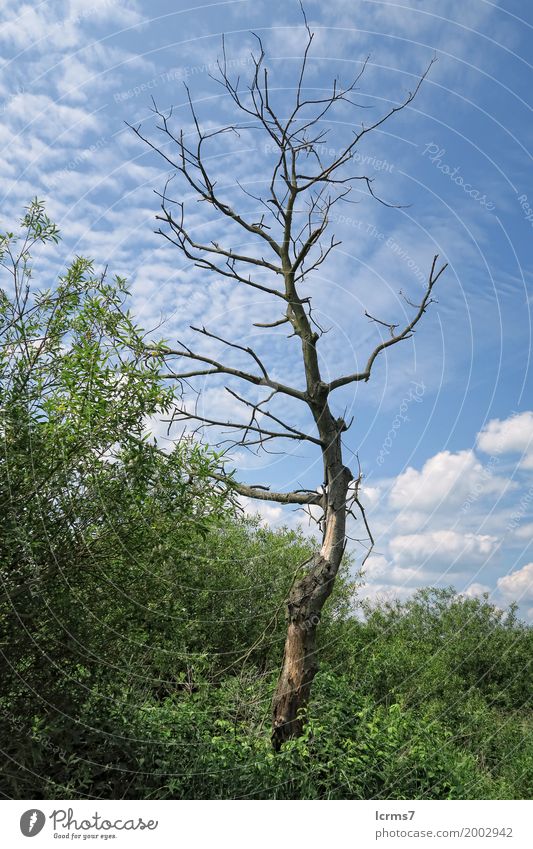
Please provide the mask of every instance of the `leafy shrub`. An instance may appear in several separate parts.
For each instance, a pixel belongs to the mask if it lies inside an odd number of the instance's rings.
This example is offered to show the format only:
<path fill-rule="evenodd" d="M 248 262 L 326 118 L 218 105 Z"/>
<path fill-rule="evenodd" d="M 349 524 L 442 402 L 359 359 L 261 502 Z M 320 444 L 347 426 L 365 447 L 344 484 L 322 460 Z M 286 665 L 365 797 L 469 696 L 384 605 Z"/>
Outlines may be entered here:
<path fill-rule="evenodd" d="M 142 355 L 142 333 L 125 310 L 126 284 L 95 276 L 91 264 L 78 258 L 54 289 L 36 294 L 29 285 L 30 246 L 57 240 L 58 233 L 36 201 L 24 217 L 20 275 L 0 296 L 0 428 L 4 449 L 0 457 L 1 548 L 0 553 L 0 709 L 4 763 L 1 792 L 13 798 L 118 798 L 427 799 L 528 798 L 533 781 L 533 722 L 531 713 L 533 630 L 517 620 L 515 609 L 501 611 L 485 600 L 467 599 L 450 590 L 422 589 L 410 601 L 362 606 L 362 617 L 353 616 L 354 583 L 347 560 L 322 617 L 319 641 L 321 670 L 315 681 L 305 734 L 274 755 L 269 739 L 269 707 L 285 636 L 283 605 L 293 577 L 312 550 L 312 542 L 290 529 L 269 530 L 239 514 L 231 491 L 212 482 L 211 473 L 220 458 L 188 439 L 167 454 L 145 436 L 146 418 L 168 408 L 172 401 L 158 374 L 157 360 Z M 0 252 L 11 251 L 16 237 L 9 233 L 0 242 Z"/>

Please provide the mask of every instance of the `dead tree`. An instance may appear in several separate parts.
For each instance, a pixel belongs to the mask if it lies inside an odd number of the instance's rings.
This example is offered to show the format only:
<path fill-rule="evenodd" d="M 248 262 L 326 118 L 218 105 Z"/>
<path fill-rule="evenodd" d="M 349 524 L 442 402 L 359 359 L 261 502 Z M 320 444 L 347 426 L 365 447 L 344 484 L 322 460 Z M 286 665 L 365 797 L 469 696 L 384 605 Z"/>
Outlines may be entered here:
<path fill-rule="evenodd" d="M 329 115 L 339 104 L 360 108 L 352 99 L 369 60 L 365 60 L 354 80 L 344 87 L 335 80 L 329 93 L 306 97 L 306 73 L 313 36 L 304 15 L 306 42 L 289 107 L 276 108 L 261 40 L 251 58 L 251 77 L 244 88 L 231 74 L 224 43 L 215 78 L 230 98 L 239 121 L 223 128 L 203 129 L 190 93 L 186 86 L 193 133 L 174 132 L 172 110 L 168 114 L 153 106 L 158 128 L 165 140 L 156 144 L 139 126 L 131 129 L 163 159 L 193 197 L 205 204 L 206 212 L 244 234 L 247 250 L 239 251 L 221 240 L 199 239 L 188 224 L 184 201 L 170 198 L 168 182 L 161 196 L 160 232 L 197 268 L 270 296 L 279 305 L 281 315 L 272 322 L 255 321 L 256 328 L 287 325 L 300 342 L 305 385 L 297 387 L 273 378 L 263 358 L 253 349 L 204 327 L 191 328 L 202 338 L 250 358 L 251 369 L 240 368 L 184 343 L 162 346 L 169 366 L 165 376 L 183 384 L 195 378 L 221 377 L 266 391 L 259 402 L 227 386 L 234 399 L 242 404 L 249 417 L 235 422 L 204 415 L 184 403 L 176 409 L 176 419 L 197 421 L 199 426 L 222 428 L 237 433 L 234 444 L 264 448 L 277 439 L 312 443 L 321 454 L 324 472 L 323 483 L 314 491 L 273 492 L 266 486 L 249 486 L 230 478 L 230 485 L 246 498 L 318 508 L 321 512 L 322 545 L 294 580 L 287 599 L 287 630 L 282 666 L 272 702 L 272 740 L 276 750 L 287 740 L 301 734 L 312 682 L 317 669 L 317 627 L 340 566 L 347 540 L 346 524 L 349 513 L 356 510 L 364 521 L 369 547 L 374 544 L 359 497 L 360 470 L 355 475 L 344 461 L 342 437 L 349 425 L 332 411 L 331 396 L 339 388 L 370 379 L 375 361 L 383 351 L 410 337 L 432 299 L 433 290 L 446 265 L 438 269 L 435 256 L 420 303 L 407 302 L 413 317 L 402 326 L 368 316 L 381 332 L 381 342 L 372 350 L 363 369 L 324 381 L 317 350 L 322 333 L 312 314 L 312 298 L 301 293 L 302 283 L 323 264 L 339 242 L 330 233 L 332 207 L 347 198 L 356 186 L 363 187 L 377 202 L 386 203 L 376 194 L 371 177 L 355 173 L 355 150 L 363 139 L 412 102 L 428 72 L 430 65 L 407 96 L 368 125 L 358 124 L 349 141 L 327 162 L 323 154 Z M 209 144 L 224 134 L 242 132 L 243 128 L 261 132 L 275 153 L 275 162 L 262 194 L 253 194 L 240 184 L 245 211 L 230 203 L 207 166 Z M 314 433 L 287 422 L 272 404 L 279 396 L 301 403 L 311 412 Z M 219 480 L 229 480 L 222 470 Z"/>

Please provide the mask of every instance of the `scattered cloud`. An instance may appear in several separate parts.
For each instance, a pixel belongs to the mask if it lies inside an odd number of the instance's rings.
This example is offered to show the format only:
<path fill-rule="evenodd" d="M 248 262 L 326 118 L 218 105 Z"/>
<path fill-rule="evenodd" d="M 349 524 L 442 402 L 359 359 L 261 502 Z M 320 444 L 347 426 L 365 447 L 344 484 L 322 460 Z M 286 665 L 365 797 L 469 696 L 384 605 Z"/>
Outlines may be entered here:
<path fill-rule="evenodd" d="M 520 455 L 520 469 L 533 470 L 533 411 L 489 421 L 478 435 L 475 450 L 436 450 L 447 442 L 432 412 L 448 381 L 465 380 L 453 397 L 459 409 L 469 391 L 474 355 L 503 346 L 499 297 L 516 304 L 523 319 L 523 292 L 509 286 L 503 274 L 521 277 L 498 253 L 493 276 L 489 225 L 478 206 L 420 154 L 428 141 L 447 148 L 446 160 L 470 180 L 474 159 L 461 158 L 442 137 L 447 129 L 461 136 L 461 112 L 490 70 L 489 36 L 506 42 L 505 13 L 496 3 L 443 0 L 436 9 L 433 0 L 361 0 L 332 0 L 328 5 L 311 0 L 305 6 L 318 27 L 306 82 L 312 90 L 328 84 L 337 70 L 345 81 L 360 69 L 360 60 L 370 49 L 372 58 L 357 95 L 370 109 L 355 118 L 378 115 L 407 92 L 436 49 L 441 55 L 416 105 L 361 146 L 357 165 L 375 179 L 374 189 L 388 200 L 407 204 L 402 210 L 388 210 L 356 191 L 357 204 L 339 207 L 334 229 L 343 244 L 308 285 L 317 319 L 329 331 L 321 341 L 321 364 L 325 378 L 362 367 L 384 329 L 367 321 L 365 309 L 386 321 L 403 322 L 411 312 L 398 291 L 416 303 L 434 253 L 449 254 L 454 262 L 419 334 L 379 359 L 369 386 L 360 384 L 334 396 L 339 411 L 349 417 L 356 402 L 373 406 L 367 433 L 361 433 L 360 406 L 346 445 L 363 454 L 384 421 L 414 376 L 425 384 L 427 399 L 406 414 L 412 419 L 421 410 L 436 434 L 419 461 L 393 467 L 388 480 L 371 477 L 371 485 L 360 487 L 380 553 L 367 560 L 365 594 L 405 598 L 415 587 L 446 578 L 447 571 L 464 577 L 467 596 L 496 588 L 503 598 L 530 597 L 531 563 L 501 578 L 511 559 L 498 548 L 514 504 L 520 501 L 519 485 L 506 476 L 509 463 L 491 464 L 482 455 L 505 458 Z M 122 119 L 143 120 L 149 115 L 150 93 L 166 102 L 183 102 L 182 83 L 188 81 L 210 128 L 230 120 L 230 98 L 213 94 L 209 74 L 220 51 L 219 29 L 230 20 L 239 32 L 227 39 L 234 74 L 248 74 L 251 39 L 241 29 L 257 27 L 273 57 L 273 78 L 285 92 L 305 38 L 298 5 L 237 2 L 216 10 L 205 24 L 197 9 L 179 11 L 180 49 L 150 50 L 160 39 L 141 3 L 98 0 L 16 5 L 0 0 L 3 17 L 0 40 L 7 58 L 0 72 L 3 226 L 19 217 L 20 210 L 36 192 L 49 196 L 49 211 L 65 231 L 65 252 L 86 253 L 131 280 L 134 311 L 146 328 L 165 320 L 161 335 L 189 340 L 191 322 L 257 348 L 274 378 L 303 386 L 298 340 L 287 341 L 286 328 L 255 333 L 250 323 L 280 319 L 279 306 L 190 267 L 171 246 L 152 235 L 158 204 L 151 191 L 164 185 L 166 166 L 149 155 L 132 133 L 122 133 Z M 256 191 L 262 171 L 254 131 L 243 130 L 229 156 L 224 153 L 220 136 L 211 163 L 229 201 L 237 200 L 235 176 L 247 190 Z M 266 484 L 315 486 L 321 479 L 320 458 L 311 460 L 298 445 L 292 455 L 236 458 L 244 478 L 260 468 Z M 243 414 L 217 382 L 206 387 L 202 409 L 224 419 Z M 232 230 L 215 231 L 203 204 L 191 203 L 186 196 L 193 232 L 232 240 Z M 245 506 L 271 524 L 301 523 L 301 515 L 257 502 Z M 353 131 L 353 110 L 343 103 L 325 143 Z M 533 524 L 529 521 L 509 535 L 513 545 L 533 537 Z M 497 135 L 477 131 L 463 140 L 472 148 Z M 483 174 L 491 196 L 499 197 L 484 160 Z M 214 342 L 202 338 L 206 355 L 221 355 Z M 514 196 L 497 207 L 510 215 L 516 207 Z M 483 93 L 503 92 L 504 75 Z M 141 27 L 146 29 L 146 48 L 134 40 Z M 503 281 L 498 289 L 483 284 L 490 276 Z M 164 439 L 166 425 L 153 422 L 154 432 Z M 525 522 L 530 500 L 518 508 Z M 291 421 L 299 425 L 304 415 L 297 409 Z M 190 117 L 181 123 L 190 131 Z"/>
<path fill-rule="evenodd" d="M 480 598 L 486 593 L 491 594 L 491 589 L 489 586 L 474 582 L 468 586 L 466 590 L 464 590 L 463 595 L 473 598 Z"/>
<path fill-rule="evenodd" d="M 529 541 L 533 541 L 533 523 L 527 523 L 527 524 L 517 527 L 514 533 L 517 538 Z"/>
<path fill-rule="evenodd" d="M 439 530 L 439 531 L 416 534 L 400 535 L 393 537 L 390 542 L 390 549 L 397 562 L 407 564 L 432 564 L 438 569 L 444 564 L 454 567 L 460 558 L 472 564 L 485 561 L 495 550 L 498 542 L 496 537 L 486 534 L 461 533 L 453 530 Z"/>
<path fill-rule="evenodd" d="M 511 454 L 522 454 L 521 466 L 525 469 L 533 469 L 533 411 L 526 411 L 504 419 L 494 419 L 489 422 L 478 435 L 477 442 L 479 449 L 485 453 L 494 455 Z"/>
<path fill-rule="evenodd" d="M 520 602 L 533 600 L 533 563 L 528 563 L 521 568 L 510 573 L 497 579 L 497 589 L 507 601 L 513 601 Z"/>
<path fill-rule="evenodd" d="M 504 483 L 501 479 L 485 473 L 482 465 L 470 449 L 454 453 L 447 451 L 440 452 L 426 461 L 420 471 L 410 467 L 397 478 L 390 492 L 390 504 L 395 509 L 419 509 L 426 510 L 440 505 L 445 502 L 449 506 L 458 506 L 464 503 L 472 492 L 485 495 L 502 491 Z"/>

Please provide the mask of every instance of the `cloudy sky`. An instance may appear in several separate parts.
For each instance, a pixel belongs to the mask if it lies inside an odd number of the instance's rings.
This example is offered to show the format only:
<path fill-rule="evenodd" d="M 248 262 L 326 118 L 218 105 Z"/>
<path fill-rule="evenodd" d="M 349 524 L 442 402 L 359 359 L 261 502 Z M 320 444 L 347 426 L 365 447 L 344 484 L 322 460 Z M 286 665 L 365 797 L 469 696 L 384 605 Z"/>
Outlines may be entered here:
<path fill-rule="evenodd" d="M 403 100 L 433 57 L 438 59 L 414 103 L 364 140 L 354 163 L 383 199 L 402 207 L 388 209 L 357 188 L 353 204 L 338 205 L 331 226 L 342 243 L 306 285 L 320 324 L 329 331 L 320 342 L 323 372 L 333 377 L 360 368 L 379 338 L 379 328 L 365 320 L 365 310 L 391 322 L 405 320 L 409 310 L 399 291 L 417 300 L 436 252 L 449 264 L 434 303 L 414 337 L 379 359 L 370 382 L 339 391 L 332 399 L 336 412 L 354 420 L 346 439 L 347 461 L 355 466 L 357 453 L 365 476 L 364 494 L 377 545 L 366 566 L 366 595 L 408 595 L 417 585 L 452 585 L 472 595 L 488 591 L 499 605 L 518 600 L 524 615 L 533 618 L 533 401 L 530 367 L 533 239 L 532 123 L 530 119 L 532 10 L 523 0 L 330 0 L 326 3 L 307 0 L 306 11 L 315 35 L 305 85 L 310 94 L 326 90 L 334 77 L 347 84 L 370 56 L 353 108 L 345 104 L 328 121 L 326 146 L 334 151 L 353 131 Z M 44 252 L 37 263 L 44 286 L 76 254 L 84 254 L 130 280 L 135 314 L 146 328 L 164 321 L 163 336 L 188 340 L 195 322 L 259 350 L 274 377 L 302 385 L 297 343 L 282 328 L 266 331 L 251 326 L 276 317 L 276 305 L 261 293 L 250 293 L 192 267 L 173 246 L 154 233 L 158 199 L 170 167 L 138 139 L 125 123 L 141 124 L 147 137 L 164 144 L 151 111 L 151 97 L 164 112 L 173 106 L 173 129 L 192 132 L 184 84 L 189 85 L 202 125 L 214 128 L 238 121 L 222 88 L 212 79 L 224 32 L 231 71 L 245 80 L 250 71 L 251 30 L 264 40 L 276 105 L 282 114 L 288 109 L 306 34 L 296 0 L 237 0 L 208 4 L 163 0 L 52 0 L 24 5 L 0 1 L 1 228 L 10 229 L 32 196 L 43 197 L 64 238 L 59 252 Z M 216 138 L 208 157 L 220 189 L 234 202 L 248 203 L 235 184 L 257 193 L 268 177 L 269 141 L 244 128 L 238 136 Z M 290 454 L 256 456 L 240 451 L 233 456 L 242 479 L 282 487 L 316 487 L 322 481 L 319 458 L 299 445 L 279 446 Z M 201 405 L 218 419 L 240 414 L 219 383 L 204 384 Z M 217 226 L 182 188 L 192 229 L 243 240 Z M 299 522 L 301 515 L 266 505 L 262 515 L 271 522 Z M 286 412 L 297 425 L 307 425 L 297 406 Z M 364 549 L 353 542 L 357 558 Z"/>

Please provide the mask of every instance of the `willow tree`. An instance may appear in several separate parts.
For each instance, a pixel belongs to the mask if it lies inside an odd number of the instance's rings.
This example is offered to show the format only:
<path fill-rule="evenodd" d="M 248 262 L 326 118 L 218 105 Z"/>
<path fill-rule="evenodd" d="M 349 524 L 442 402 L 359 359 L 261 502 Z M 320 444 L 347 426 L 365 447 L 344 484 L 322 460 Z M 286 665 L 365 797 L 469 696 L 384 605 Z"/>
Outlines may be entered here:
<path fill-rule="evenodd" d="M 352 98 L 369 62 L 364 60 L 355 78 L 345 87 L 335 79 L 327 93 L 308 88 L 306 78 L 313 35 L 304 16 L 306 41 L 290 96 L 272 90 L 261 38 L 250 58 L 250 74 L 245 86 L 232 73 L 224 41 L 214 80 L 221 85 L 235 115 L 235 122 L 222 127 L 204 127 L 187 85 L 186 96 L 190 128 L 176 130 L 173 110 L 163 111 L 153 104 L 157 135 L 146 134 L 140 125 L 131 129 L 172 169 L 162 194 L 158 232 L 176 247 L 188 264 L 204 272 L 197 285 L 206 286 L 211 275 L 266 295 L 280 308 L 275 320 L 264 322 L 264 306 L 250 321 L 256 329 L 289 326 L 291 337 L 299 340 L 303 378 L 299 387 L 271 376 L 272 368 L 256 350 L 205 326 L 190 328 L 207 344 L 203 349 L 187 342 L 156 345 L 167 364 L 166 377 L 186 386 L 196 378 L 227 382 L 227 390 L 245 412 L 241 420 L 226 421 L 213 410 L 208 416 L 183 400 L 176 409 L 175 420 L 197 421 L 199 427 L 222 428 L 236 435 L 232 444 L 268 450 L 274 440 L 312 444 L 322 457 L 323 479 L 314 490 L 274 492 L 265 484 L 248 486 L 222 470 L 219 476 L 248 498 L 319 510 L 323 544 L 296 575 L 287 599 L 287 631 L 281 669 L 272 702 L 272 741 L 277 750 L 284 741 L 301 734 L 317 662 L 316 638 L 322 610 L 331 593 L 347 542 L 347 517 L 358 512 L 363 521 L 369 550 L 374 543 L 359 496 L 360 468 L 355 473 L 345 462 L 342 437 L 350 425 L 334 412 L 332 396 L 338 389 L 369 380 L 380 353 L 409 338 L 432 300 L 433 289 L 443 270 L 435 256 L 419 303 L 407 302 L 411 315 L 403 325 L 368 316 L 380 332 L 380 342 L 365 356 L 363 369 L 325 380 L 318 353 L 323 330 L 314 319 L 312 296 L 302 294 L 305 282 L 327 259 L 339 243 L 332 231 L 332 209 L 360 187 L 379 203 L 388 204 L 375 192 L 371 177 L 358 173 L 356 151 L 362 140 L 414 101 L 431 63 L 408 94 L 367 125 L 353 120 L 350 139 L 331 154 L 331 148 L 324 149 L 335 108 L 359 110 Z M 226 187 L 211 172 L 225 138 L 245 131 L 261 133 L 264 148 L 274 152 L 271 170 L 259 176 L 262 190 L 257 194 L 226 172 Z M 280 398 L 306 406 L 313 423 L 309 431 L 272 406 Z M 200 238 L 197 213 L 191 221 L 188 200 L 202 202 L 207 230 L 218 223 L 220 238 Z M 250 369 L 210 354 L 215 341 L 230 353 L 248 357 Z M 169 196 L 170 179 L 178 177 L 178 184 L 183 200 Z M 234 388 L 236 383 L 256 389 L 253 398 Z M 230 202 L 227 196 L 238 187 L 243 204 Z"/>

